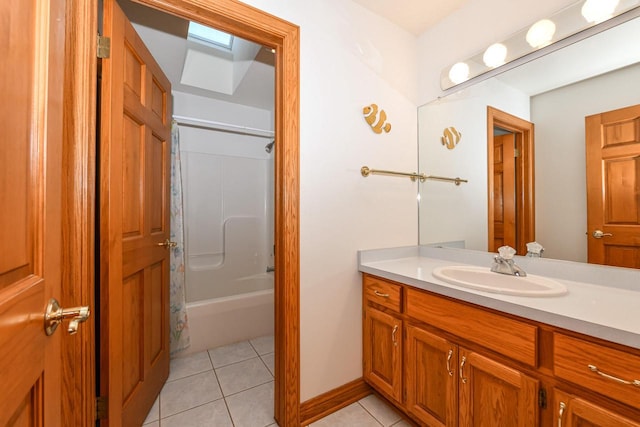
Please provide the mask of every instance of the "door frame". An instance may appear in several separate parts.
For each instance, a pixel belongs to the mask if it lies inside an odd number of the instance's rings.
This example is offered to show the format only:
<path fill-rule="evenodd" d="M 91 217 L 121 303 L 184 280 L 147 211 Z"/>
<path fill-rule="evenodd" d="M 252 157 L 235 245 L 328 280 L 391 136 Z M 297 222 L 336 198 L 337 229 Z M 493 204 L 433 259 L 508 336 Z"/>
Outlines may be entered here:
<path fill-rule="evenodd" d="M 526 253 L 526 242 L 531 242 L 535 240 L 535 191 L 534 184 L 535 180 L 534 163 L 534 124 L 525 120 L 487 105 L 487 172 L 488 226 L 488 250 L 491 250 L 495 234 L 494 225 L 495 216 L 494 207 L 494 165 L 494 127 L 499 127 L 516 134 L 516 142 L 521 154 L 517 157 L 516 164 L 516 234 L 519 248 L 515 248 L 520 255 Z"/>
<path fill-rule="evenodd" d="M 300 426 L 300 418 L 299 210 L 299 27 L 281 19 L 235 0 L 219 0 L 212 2 L 197 0 L 134 0 L 140 3 L 187 19 L 191 19 L 274 49 L 276 53 L 275 116 L 276 149 L 275 160 L 275 258 L 278 266 L 275 273 L 275 417 L 281 427 Z M 65 62 L 64 143 L 64 175 L 66 190 L 63 196 L 63 207 L 69 216 L 63 225 L 63 290 L 72 305 L 90 304 L 92 311 L 91 323 L 78 334 L 63 342 L 63 381 L 68 392 L 63 407 L 63 422 L 67 425 L 90 425 L 94 423 L 96 410 L 95 395 L 95 270 L 96 136 L 96 95 L 98 62 L 96 58 L 96 45 L 98 0 L 67 0 L 66 28 L 62 29 L 69 35 Z"/>

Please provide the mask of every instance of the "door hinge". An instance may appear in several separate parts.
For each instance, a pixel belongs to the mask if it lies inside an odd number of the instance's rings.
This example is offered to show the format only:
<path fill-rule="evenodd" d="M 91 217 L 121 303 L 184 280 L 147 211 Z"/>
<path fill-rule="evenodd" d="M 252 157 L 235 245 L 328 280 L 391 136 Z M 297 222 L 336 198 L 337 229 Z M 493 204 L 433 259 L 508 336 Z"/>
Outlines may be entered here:
<path fill-rule="evenodd" d="M 111 42 L 109 37 L 98 35 L 97 38 L 97 57 L 100 58 L 109 58 L 110 56 L 110 48 Z"/>
<path fill-rule="evenodd" d="M 514 156 L 515 158 L 519 158 L 520 156 L 520 150 L 517 148 L 515 148 L 514 151 Z"/>
<path fill-rule="evenodd" d="M 538 394 L 538 404 L 540 408 L 545 409 L 546 409 L 547 405 L 547 394 L 546 389 L 542 388 L 540 388 Z"/>
<path fill-rule="evenodd" d="M 108 402 L 107 397 L 102 396 L 98 396 L 97 398 L 96 396 L 96 418 L 97 420 L 106 419 L 108 414 Z"/>

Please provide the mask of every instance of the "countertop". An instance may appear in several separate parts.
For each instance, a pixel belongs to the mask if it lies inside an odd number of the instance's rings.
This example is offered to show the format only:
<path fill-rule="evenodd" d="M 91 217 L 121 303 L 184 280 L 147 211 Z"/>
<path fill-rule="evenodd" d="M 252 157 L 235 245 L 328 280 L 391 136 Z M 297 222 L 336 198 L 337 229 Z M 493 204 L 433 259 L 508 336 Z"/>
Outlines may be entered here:
<path fill-rule="evenodd" d="M 409 285 L 414 287 L 518 316 L 621 344 L 640 349 L 640 270 L 598 266 L 573 262 L 520 257 L 515 260 L 527 273 L 549 277 L 566 285 L 568 293 L 560 296 L 542 297 L 529 297 L 506 295 L 470 289 L 450 284 L 434 277 L 431 272 L 437 267 L 453 265 L 471 265 L 490 266 L 494 254 L 460 249 L 416 246 L 411 247 L 364 251 L 358 252 L 358 265 L 359 271 Z"/>

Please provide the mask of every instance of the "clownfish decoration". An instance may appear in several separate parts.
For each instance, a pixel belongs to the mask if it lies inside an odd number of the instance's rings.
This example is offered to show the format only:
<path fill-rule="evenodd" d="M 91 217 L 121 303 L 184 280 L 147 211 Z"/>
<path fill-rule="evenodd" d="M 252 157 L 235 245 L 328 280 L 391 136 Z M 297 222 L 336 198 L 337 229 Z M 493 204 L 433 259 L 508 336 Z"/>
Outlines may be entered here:
<path fill-rule="evenodd" d="M 454 149 L 456 145 L 460 142 L 462 135 L 459 131 L 454 128 L 456 127 L 449 127 L 443 130 L 443 135 L 441 138 L 442 145 L 446 146 L 446 148 L 450 150 Z"/>
<path fill-rule="evenodd" d="M 378 110 L 378 106 L 376 104 L 372 104 L 363 108 L 363 114 L 366 121 L 370 126 L 373 131 L 377 134 L 381 134 L 383 130 L 386 133 L 390 132 L 392 124 L 386 122 L 387 116 L 385 110 Z"/>

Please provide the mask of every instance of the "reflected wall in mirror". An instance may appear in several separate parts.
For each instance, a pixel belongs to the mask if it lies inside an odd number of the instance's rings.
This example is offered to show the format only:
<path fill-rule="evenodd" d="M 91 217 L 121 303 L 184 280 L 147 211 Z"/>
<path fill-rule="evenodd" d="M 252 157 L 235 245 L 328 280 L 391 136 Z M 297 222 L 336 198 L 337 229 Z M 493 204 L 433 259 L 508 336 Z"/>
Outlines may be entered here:
<path fill-rule="evenodd" d="M 546 257 L 582 262 L 587 262 L 587 231 L 587 216 L 585 153 L 585 117 L 603 112 L 640 104 L 640 20 L 636 9 L 630 14 L 636 17 L 619 25 L 482 82 L 420 107 L 418 111 L 419 135 L 419 171 L 428 175 L 459 176 L 470 181 L 458 187 L 434 181 L 420 183 L 419 244 L 464 240 L 466 249 L 488 250 L 488 186 L 487 169 L 488 153 L 487 110 L 489 106 L 534 123 L 535 191 L 535 239 L 544 246 Z M 454 126 L 465 136 L 455 150 L 446 150 L 439 141 L 443 129 Z M 640 159 L 636 159 L 636 176 L 640 175 Z M 636 188 L 636 201 L 640 196 L 640 190 Z"/>

